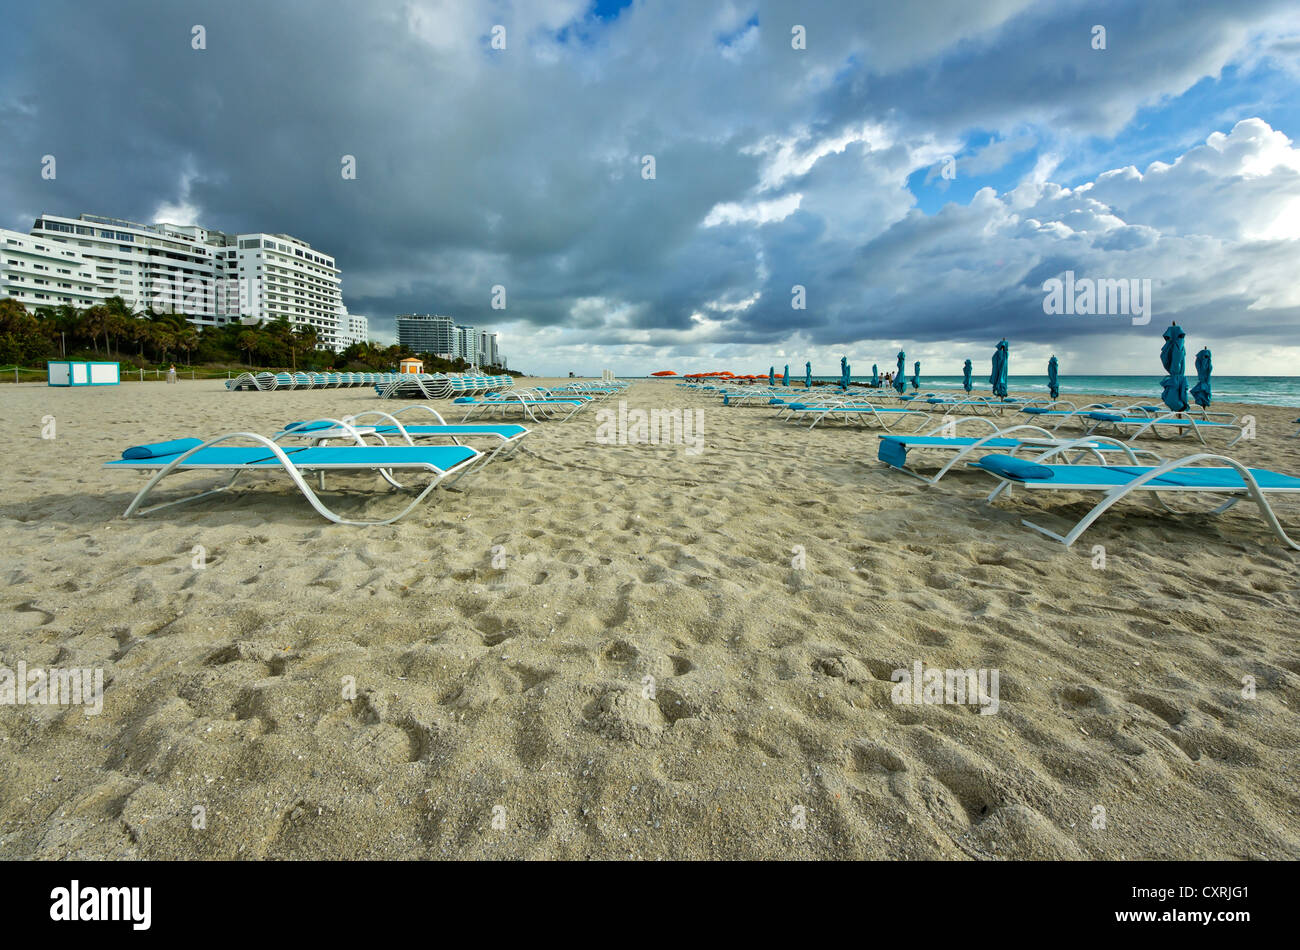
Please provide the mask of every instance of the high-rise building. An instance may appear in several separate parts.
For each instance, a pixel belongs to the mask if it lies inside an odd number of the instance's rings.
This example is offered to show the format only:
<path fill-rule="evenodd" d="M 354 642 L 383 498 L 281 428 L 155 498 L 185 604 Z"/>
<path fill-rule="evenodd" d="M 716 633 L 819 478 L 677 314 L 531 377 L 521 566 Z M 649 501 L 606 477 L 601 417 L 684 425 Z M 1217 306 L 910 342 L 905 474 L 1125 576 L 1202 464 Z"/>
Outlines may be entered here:
<path fill-rule="evenodd" d="M 345 307 L 341 323 L 344 329 L 340 333 L 341 348 L 345 348 L 350 345 L 368 342 L 369 333 L 368 328 L 368 317 L 349 313 Z"/>
<path fill-rule="evenodd" d="M 316 328 L 319 349 L 342 349 L 350 333 L 341 293 L 341 276 L 332 257 L 289 235 L 264 233 L 228 234 L 195 226 L 139 223 L 87 214 L 74 218 L 46 214 L 35 221 L 30 237 L 7 231 L 0 267 L 4 290 L 30 308 L 68 304 L 83 308 L 120 295 L 131 309 L 181 313 L 199 326 L 217 326 L 234 322 L 256 323 L 284 317 L 292 323 Z"/>
<path fill-rule="evenodd" d="M 477 364 L 481 366 L 497 366 L 500 355 L 497 346 L 497 333 L 490 331 L 484 330 L 479 333 Z"/>
<path fill-rule="evenodd" d="M 340 290 L 341 279 L 333 258 L 315 250 L 307 243 L 283 234 L 238 234 L 236 244 L 223 249 L 226 275 L 237 279 L 241 293 L 237 311 L 247 317 L 272 321 L 284 317 L 292 323 L 316 328 L 321 347 L 338 351 L 346 329 L 342 324 L 345 311 Z"/>
<path fill-rule="evenodd" d="M 469 326 L 457 325 L 455 329 L 455 356 L 470 363 L 475 361 L 477 346 L 477 336 L 475 328 Z"/>
<path fill-rule="evenodd" d="M 225 272 L 217 250 L 227 242 L 228 236 L 196 227 L 181 227 L 165 224 L 149 225 L 84 213 L 78 219 L 46 214 L 35 221 L 30 235 L 80 253 L 95 275 L 95 304 L 120 295 L 132 310 L 154 309 L 183 311 L 196 325 L 217 325 L 238 318 L 238 310 L 232 316 L 221 301 Z"/>
<path fill-rule="evenodd" d="M 408 314 L 396 316 L 397 342 L 418 353 L 427 353 L 446 358 L 453 358 L 456 350 L 456 328 L 452 318 L 433 314 Z"/>
<path fill-rule="evenodd" d="M 0 228 L 0 297 L 12 297 L 31 310 L 45 306 L 52 308 L 67 305 L 83 308 L 102 302 L 109 294 L 101 294 L 93 263 L 77 250 L 57 242 Z"/>

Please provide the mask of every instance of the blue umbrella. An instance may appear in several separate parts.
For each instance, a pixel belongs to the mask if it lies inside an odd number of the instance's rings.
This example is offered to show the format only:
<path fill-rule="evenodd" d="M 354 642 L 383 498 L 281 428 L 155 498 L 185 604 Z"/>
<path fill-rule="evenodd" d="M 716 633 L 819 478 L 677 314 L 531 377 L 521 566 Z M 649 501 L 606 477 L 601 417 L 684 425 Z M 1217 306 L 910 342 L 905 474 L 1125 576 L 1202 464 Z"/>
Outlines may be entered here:
<path fill-rule="evenodd" d="M 1161 350 L 1161 362 L 1169 376 L 1162 381 L 1162 400 L 1173 412 L 1184 412 L 1189 408 L 1187 383 L 1185 373 L 1185 358 L 1184 331 L 1174 323 L 1163 334 L 1165 342 Z"/>
<path fill-rule="evenodd" d="M 967 359 L 964 364 L 963 375 L 963 388 L 969 394 L 972 390 L 972 382 L 971 378 L 972 370 L 972 365 L 971 360 Z"/>
<path fill-rule="evenodd" d="M 787 363 L 784 368 L 782 379 L 782 385 L 788 387 L 789 385 L 789 366 Z"/>
<path fill-rule="evenodd" d="M 905 377 L 904 373 L 905 357 L 905 353 L 901 350 L 897 356 L 897 371 L 893 383 L 893 387 L 899 394 L 903 393 L 905 386 Z"/>
<path fill-rule="evenodd" d="M 769 386 L 775 386 L 775 373 L 774 366 L 769 368 Z"/>
<path fill-rule="evenodd" d="M 880 382 L 878 368 L 878 364 L 873 364 L 871 382 L 872 387 L 880 387 Z"/>
<path fill-rule="evenodd" d="M 811 365 L 810 361 L 805 363 L 805 387 L 810 390 L 811 387 Z"/>
<path fill-rule="evenodd" d="M 1191 389 L 1191 394 L 1197 404 L 1204 409 L 1211 405 L 1212 397 L 1211 377 L 1212 369 L 1211 350 L 1204 348 L 1196 355 L 1195 364 L 1199 381 Z"/>
<path fill-rule="evenodd" d="M 914 375 L 910 378 L 911 385 L 914 390 L 919 390 L 919 384 L 920 364 L 918 360 L 914 364 Z"/>
<path fill-rule="evenodd" d="M 1004 399 L 1007 395 L 1008 389 L 1007 378 L 1008 374 L 1009 346 L 1004 338 L 997 346 L 992 361 L 992 372 L 989 380 L 994 395 Z"/>
<path fill-rule="evenodd" d="M 1059 397 L 1058 362 L 1056 357 L 1052 356 L 1049 361 L 1048 366 L 1048 387 L 1051 398 L 1055 400 Z"/>

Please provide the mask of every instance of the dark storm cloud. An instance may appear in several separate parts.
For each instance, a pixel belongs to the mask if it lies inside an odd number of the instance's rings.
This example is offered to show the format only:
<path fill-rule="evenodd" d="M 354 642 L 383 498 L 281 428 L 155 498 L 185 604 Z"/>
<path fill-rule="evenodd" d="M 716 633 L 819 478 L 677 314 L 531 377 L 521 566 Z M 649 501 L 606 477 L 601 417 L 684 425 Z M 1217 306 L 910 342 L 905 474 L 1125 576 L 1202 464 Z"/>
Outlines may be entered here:
<path fill-rule="evenodd" d="M 1175 192 L 1127 180 L 1097 181 L 1093 195 L 988 196 L 927 216 L 914 209 L 906 177 L 961 146 L 973 127 L 1003 132 L 1021 152 L 1035 144 L 1024 128 L 1050 129 L 1051 140 L 1114 134 L 1139 108 L 1214 74 L 1262 33 L 1277 51 L 1278 2 L 842 4 L 633 4 L 609 24 L 598 24 L 578 0 L 486 5 L 454 2 L 71 2 L 52 0 L 17 11 L 0 49 L 0 224 L 25 229 L 37 214 L 93 212 L 150 221 L 161 205 L 191 207 L 209 228 L 292 233 L 335 255 L 344 273 L 345 301 L 382 332 L 395 312 L 437 310 L 477 323 L 517 321 L 520 329 L 572 326 L 577 345 L 643 343 L 646 330 L 665 345 L 771 345 L 795 332 L 816 345 L 890 337 L 937 341 L 1013 333 L 1035 340 L 1094 334 L 1092 326 L 1051 326 L 1042 321 L 1040 275 L 1064 268 L 1146 268 L 1156 280 L 1184 277 L 1159 250 L 1196 228 Z M 1239 244 L 1288 180 L 1276 175 L 1232 183 L 1233 198 L 1254 212 L 1212 212 L 1209 234 L 1228 268 L 1212 299 L 1242 309 L 1253 301 L 1236 269 L 1277 264 Z M 1219 193 L 1230 170 L 1212 164 L 1184 177 L 1181 186 Z M 491 51 L 485 39 L 495 22 L 509 28 L 508 50 Z M 788 198 L 799 209 L 767 219 L 756 207 Z M 1259 130 L 1236 141 L 1243 150 L 1275 148 Z M 1088 47 L 1093 23 L 1108 27 L 1106 52 Z M 487 306 L 496 283 L 509 290 L 505 314 Z M 40 157 L 57 156 L 58 179 L 40 180 Z M 789 307 L 794 284 L 808 288 L 808 310 Z M 357 180 L 339 176 L 343 155 L 356 156 Z M 793 24 L 806 28 L 808 49 L 791 49 Z M 193 25 L 205 27 L 207 50 L 191 49 Z M 642 179 L 642 155 L 654 155 L 656 179 Z M 1190 313 L 1207 301 L 1173 296 Z"/>

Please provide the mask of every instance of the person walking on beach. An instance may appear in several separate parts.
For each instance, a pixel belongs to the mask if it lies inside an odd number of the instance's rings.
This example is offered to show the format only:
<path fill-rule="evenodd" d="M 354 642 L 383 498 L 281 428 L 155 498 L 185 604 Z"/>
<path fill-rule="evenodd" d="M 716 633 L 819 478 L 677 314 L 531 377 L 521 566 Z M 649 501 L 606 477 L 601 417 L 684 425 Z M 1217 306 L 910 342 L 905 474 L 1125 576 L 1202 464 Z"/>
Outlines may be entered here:
<path fill-rule="evenodd" d="M 170 384 L 177 383 L 177 373 L 174 364 L 170 364 L 166 377 L 166 382 Z"/>

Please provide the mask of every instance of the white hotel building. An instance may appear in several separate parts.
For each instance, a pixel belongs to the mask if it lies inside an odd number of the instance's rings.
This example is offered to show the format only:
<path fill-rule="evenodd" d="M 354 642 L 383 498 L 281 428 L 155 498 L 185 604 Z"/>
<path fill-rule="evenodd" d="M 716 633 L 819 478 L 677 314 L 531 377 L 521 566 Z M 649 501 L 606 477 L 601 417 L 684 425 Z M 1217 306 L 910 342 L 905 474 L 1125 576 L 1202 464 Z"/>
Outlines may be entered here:
<path fill-rule="evenodd" d="M 83 308 L 104 300 L 103 287 L 92 266 L 80 253 L 54 241 L 0 228 L 0 297 L 12 297 L 30 310 L 45 306 L 52 308 L 65 305 Z"/>
<path fill-rule="evenodd" d="M 222 249 L 225 278 L 237 278 L 240 291 L 237 313 L 271 321 L 285 316 L 291 323 L 311 326 L 316 329 L 321 347 L 336 350 L 344 348 L 343 337 L 347 335 L 341 291 L 341 279 L 333 258 L 314 250 L 307 243 L 285 235 L 259 233 L 237 235 L 236 244 Z"/>
<path fill-rule="evenodd" d="M 321 349 L 338 350 L 368 334 L 367 318 L 349 315 L 342 301 L 340 274 L 333 258 L 288 235 L 261 233 L 231 235 L 194 226 L 149 225 L 85 214 L 76 219 L 46 214 L 36 221 L 30 235 L 0 229 L 0 295 L 12 296 L 28 307 L 89 306 L 120 295 L 133 310 L 179 311 L 200 327 L 286 318 L 292 323 L 316 328 Z"/>

